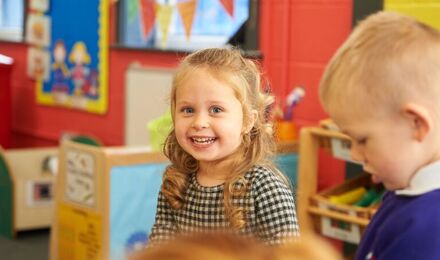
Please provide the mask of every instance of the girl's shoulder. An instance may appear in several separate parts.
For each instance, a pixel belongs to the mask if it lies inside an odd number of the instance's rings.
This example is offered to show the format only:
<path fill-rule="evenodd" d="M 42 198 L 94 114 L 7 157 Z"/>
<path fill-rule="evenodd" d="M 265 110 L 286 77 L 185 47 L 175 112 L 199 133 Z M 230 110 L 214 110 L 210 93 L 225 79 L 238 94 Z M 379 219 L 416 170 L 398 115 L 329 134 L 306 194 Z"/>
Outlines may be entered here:
<path fill-rule="evenodd" d="M 276 170 L 269 167 L 261 166 L 255 166 L 245 174 L 245 179 L 247 179 L 248 191 L 251 197 L 263 198 L 269 198 L 273 199 L 278 198 L 285 198 L 286 200 L 293 201 L 293 193 L 291 187 L 286 178 L 282 176 L 280 172 L 276 172 Z"/>
<path fill-rule="evenodd" d="M 245 179 L 250 182 L 253 186 L 256 185 L 260 186 L 266 184 L 272 184 L 270 185 L 276 184 L 277 186 L 281 185 L 282 186 L 287 186 L 283 177 L 281 174 L 270 168 L 266 166 L 257 165 L 253 167 L 245 174 Z"/>
<path fill-rule="evenodd" d="M 271 176 L 275 176 L 275 174 L 274 170 L 266 166 L 259 165 L 255 165 L 245 174 L 245 178 L 249 180 L 254 179 L 266 178 Z"/>

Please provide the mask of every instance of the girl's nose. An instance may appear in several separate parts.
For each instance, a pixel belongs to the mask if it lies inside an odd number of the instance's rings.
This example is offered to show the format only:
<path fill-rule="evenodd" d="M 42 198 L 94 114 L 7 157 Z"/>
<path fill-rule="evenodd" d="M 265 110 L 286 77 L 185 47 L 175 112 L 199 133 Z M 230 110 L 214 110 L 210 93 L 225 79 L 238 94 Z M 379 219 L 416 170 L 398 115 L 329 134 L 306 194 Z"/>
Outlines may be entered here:
<path fill-rule="evenodd" d="M 209 126 L 209 121 L 207 117 L 207 116 L 200 114 L 195 116 L 193 121 L 191 127 L 197 130 L 198 130 L 210 127 Z"/>

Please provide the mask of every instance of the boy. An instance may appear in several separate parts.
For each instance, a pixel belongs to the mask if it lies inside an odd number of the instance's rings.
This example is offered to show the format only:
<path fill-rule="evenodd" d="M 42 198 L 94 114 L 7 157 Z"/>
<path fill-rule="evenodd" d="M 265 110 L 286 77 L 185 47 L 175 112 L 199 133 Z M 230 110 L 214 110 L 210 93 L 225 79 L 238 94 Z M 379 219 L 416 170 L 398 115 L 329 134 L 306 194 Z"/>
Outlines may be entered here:
<path fill-rule="evenodd" d="M 320 95 L 323 106 L 341 130 L 352 138 L 352 158 L 362 162 L 365 171 L 371 173 L 373 181 L 382 182 L 389 191 L 385 196 L 382 204 L 367 228 L 358 249 L 356 259 L 440 259 L 440 32 L 409 17 L 395 13 L 381 12 L 370 16 L 359 24 L 331 60 L 320 83 Z"/>

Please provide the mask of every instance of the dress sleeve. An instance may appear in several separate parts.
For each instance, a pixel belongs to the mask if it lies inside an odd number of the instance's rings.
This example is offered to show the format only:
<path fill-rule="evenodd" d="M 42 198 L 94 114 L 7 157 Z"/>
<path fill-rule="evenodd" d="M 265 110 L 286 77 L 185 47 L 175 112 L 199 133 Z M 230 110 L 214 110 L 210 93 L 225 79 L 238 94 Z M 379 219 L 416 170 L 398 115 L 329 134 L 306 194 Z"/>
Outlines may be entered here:
<path fill-rule="evenodd" d="M 274 173 L 270 172 L 255 180 L 254 184 L 256 192 L 255 204 L 257 223 L 260 237 L 266 244 L 273 245 L 281 244 L 295 236 L 299 236 L 299 229 L 296 214 L 294 198 L 291 189 L 277 176 Z"/>
<path fill-rule="evenodd" d="M 173 237 L 176 232 L 176 226 L 175 224 L 173 210 L 167 201 L 161 190 L 160 190 L 158 198 L 157 210 L 154 224 L 152 228 L 152 231 L 149 237 L 148 246 L 153 246 L 157 244 L 162 244 L 167 242 Z"/>

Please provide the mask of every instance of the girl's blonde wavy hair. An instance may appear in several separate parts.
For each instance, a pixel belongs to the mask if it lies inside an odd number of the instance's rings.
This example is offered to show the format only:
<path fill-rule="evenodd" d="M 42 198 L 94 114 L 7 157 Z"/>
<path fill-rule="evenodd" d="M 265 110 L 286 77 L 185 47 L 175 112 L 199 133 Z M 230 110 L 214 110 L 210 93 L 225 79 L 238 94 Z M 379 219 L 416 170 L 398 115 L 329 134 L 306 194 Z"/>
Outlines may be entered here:
<path fill-rule="evenodd" d="M 237 98 L 242 103 L 244 124 L 249 121 L 253 110 L 259 112 L 250 132 L 242 134 L 242 143 L 239 147 L 228 159 L 231 174 L 225 182 L 224 197 L 225 214 L 232 228 L 239 229 L 245 226 L 245 210 L 233 204 L 233 199 L 243 197 L 246 193 L 248 184 L 244 178 L 245 173 L 255 165 L 260 165 L 268 167 L 278 174 L 282 175 L 273 164 L 271 160 L 276 147 L 272 132 L 272 125 L 268 120 L 269 107 L 275 99 L 261 90 L 261 77 L 259 68 L 255 62 L 245 58 L 241 55 L 239 50 L 233 49 L 211 48 L 198 51 L 187 56 L 180 64 L 173 80 L 170 98 L 172 116 L 174 121 L 176 102 L 176 91 L 187 79 L 190 74 L 199 69 L 204 69 L 212 76 L 231 87 L 234 91 Z M 165 141 L 164 152 L 171 162 L 165 173 L 161 190 L 173 209 L 180 209 L 183 205 L 189 181 L 189 176 L 198 171 L 198 161 L 180 147 L 173 129 Z"/>

